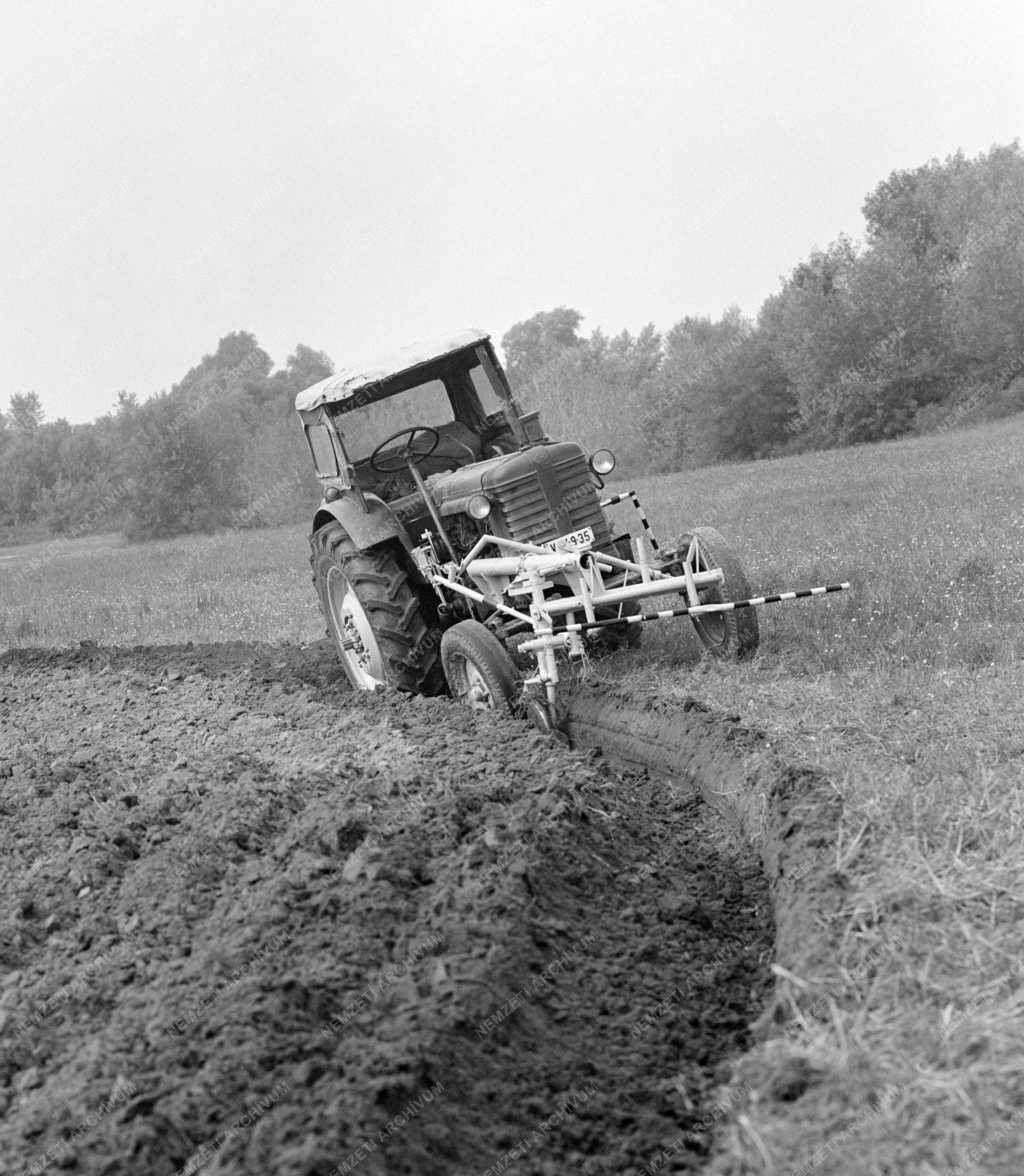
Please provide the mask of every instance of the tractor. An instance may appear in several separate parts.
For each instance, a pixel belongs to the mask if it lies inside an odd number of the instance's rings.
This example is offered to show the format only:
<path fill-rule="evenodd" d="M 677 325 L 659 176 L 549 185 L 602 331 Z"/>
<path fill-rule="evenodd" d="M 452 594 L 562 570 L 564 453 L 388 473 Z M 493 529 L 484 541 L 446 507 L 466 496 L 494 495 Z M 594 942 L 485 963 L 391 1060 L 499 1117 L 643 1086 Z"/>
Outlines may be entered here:
<path fill-rule="evenodd" d="M 596 647 L 636 646 L 644 623 L 688 615 L 703 646 L 715 657 L 748 658 L 759 645 L 756 605 L 847 588 L 846 583 L 752 599 L 742 565 L 718 531 L 696 526 L 667 548 L 660 545 L 634 491 L 600 497 L 616 459 L 607 448 L 588 454 L 576 443 L 548 438 L 535 411 L 523 412 L 487 333 L 469 329 L 450 338 L 415 345 L 383 360 L 337 372 L 299 393 L 295 402 L 322 491 L 311 534 L 311 566 L 322 609 L 348 679 L 359 690 L 388 686 L 429 696 L 447 691 L 457 700 L 482 709 L 522 709 L 542 730 L 557 734 L 565 725 L 557 688 L 565 662 L 584 662 Z M 628 500 L 639 513 L 641 534 L 616 533 L 607 510 Z M 668 596 L 685 602 L 674 608 L 643 612 L 644 600 Z"/>

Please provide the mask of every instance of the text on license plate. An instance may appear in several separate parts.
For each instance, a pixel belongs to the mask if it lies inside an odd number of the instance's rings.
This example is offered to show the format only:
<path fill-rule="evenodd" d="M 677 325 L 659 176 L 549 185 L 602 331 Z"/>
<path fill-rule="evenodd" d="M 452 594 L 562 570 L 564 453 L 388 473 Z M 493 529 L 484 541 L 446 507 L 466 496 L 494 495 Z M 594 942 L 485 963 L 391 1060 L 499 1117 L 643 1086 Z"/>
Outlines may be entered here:
<path fill-rule="evenodd" d="M 553 551 L 574 551 L 587 549 L 593 545 L 595 537 L 591 527 L 584 527 L 559 537 L 554 540 L 546 542 L 542 545 Z"/>

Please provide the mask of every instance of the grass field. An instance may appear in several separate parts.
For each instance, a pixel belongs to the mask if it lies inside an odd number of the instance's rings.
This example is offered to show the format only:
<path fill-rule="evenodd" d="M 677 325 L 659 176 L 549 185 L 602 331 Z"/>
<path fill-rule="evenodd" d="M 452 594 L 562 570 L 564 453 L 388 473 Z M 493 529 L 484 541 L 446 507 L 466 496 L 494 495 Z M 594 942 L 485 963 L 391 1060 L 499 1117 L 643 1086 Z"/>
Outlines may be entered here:
<path fill-rule="evenodd" d="M 323 637 L 324 629 L 309 573 L 307 527 L 301 525 L 127 545 L 117 534 L 0 549 L 0 647 L 74 645 L 83 640 L 120 645 L 237 640 L 299 643 Z"/>
<path fill-rule="evenodd" d="M 799 1018 L 783 1047 L 802 1060 L 814 1080 L 799 1101 L 754 1107 L 731 1139 L 737 1172 L 866 1173 L 1024 1172 L 1024 1059 L 1018 1047 L 1024 936 L 1024 418 L 961 432 L 634 482 L 657 530 L 665 537 L 699 522 L 717 526 L 745 559 L 756 593 L 852 579 L 852 593 L 760 609 L 763 648 L 751 663 L 735 666 L 701 662 L 683 620 L 672 630 L 646 627 L 648 659 L 621 672 L 667 693 L 690 694 L 768 731 L 789 758 L 821 765 L 844 796 L 846 815 L 838 844 L 828 850 L 849 891 L 833 974 L 788 980 L 824 992 L 820 1016 Z M 0 646 L 239 640 L 304 642 L 323 633 L 308 573 L 303 527 L 128 546 L 111 537 L 0 551 Z"/>
<path fill-rule="evenodd" d="M 738 1171 L 769 1172 L 768 1154 L 784 1173 L 1018 1173 L 1024 1170 L 1024 1064 L 1018 1047 L 1024 953 L 1024 527 L 1024 419 L 969 431 L 650 480 L 636 486 L 654 519 L 716 524 L 747 559 L 754 592 L 851 579 L 856 590 L 821 601 L 797 602 L 761 609 L 762 651 L 751 665 L 701 664 L 679 672 L 687 643 L 661 636 L 657 664 L 635 672 L 638 679 L 737 713 L 773 735 L 788 757 L 823 766 L 844 796 L 845 817 L 833 868 L 845 878 L 850 899 L 835 940 L 842 944 L 832 975 L 791 978 L 821 994 L 814 1020 L 799 1020 L 783 1046 L 817 1077 L 791 1111 L 777 1105 L 754 1112 L 732 1141 Z M 874 1100 L 887 1087 L 896 1094 L 881 1106 Z"/>

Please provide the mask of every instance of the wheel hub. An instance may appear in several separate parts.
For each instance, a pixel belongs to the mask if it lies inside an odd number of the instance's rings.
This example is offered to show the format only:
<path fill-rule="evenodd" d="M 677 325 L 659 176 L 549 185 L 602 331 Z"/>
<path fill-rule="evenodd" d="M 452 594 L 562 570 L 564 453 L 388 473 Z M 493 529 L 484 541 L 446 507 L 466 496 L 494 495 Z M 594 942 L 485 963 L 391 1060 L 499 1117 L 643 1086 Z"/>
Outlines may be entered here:
<path fill-rule="evenodd" d="M 331 623 L 350 678 L 354 685 L 362 689 L 370 689 L 385 683 L 384 663 L 368 616 L 346 576 L 338 568 L 332 568 L 328 576 L 327 595 Z"/>
<path fill-rule="evenodd" d="M 485 680 L 476 667 L 468 661 L 464 661 L 465 685 L 464 701 L 472 708 L 487 710 L 494 709 L 494 700 Z"/>
<path fill-rule="evenodd" d="M 364 669 L 369 669 L 370 657 L 369 652 L 356 628 L 354 620 L 351 615 L 345 615 L 343 622 L 343 634 L 341 643 L 342 649 L 355 655 L 356 662 Z"/>

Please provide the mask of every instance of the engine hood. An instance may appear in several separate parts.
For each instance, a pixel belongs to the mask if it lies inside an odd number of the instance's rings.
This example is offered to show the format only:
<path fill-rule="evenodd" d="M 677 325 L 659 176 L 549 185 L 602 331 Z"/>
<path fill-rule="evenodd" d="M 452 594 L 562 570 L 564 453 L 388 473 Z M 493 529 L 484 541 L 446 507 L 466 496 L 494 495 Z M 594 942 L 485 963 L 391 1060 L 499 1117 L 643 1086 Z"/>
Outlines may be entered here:
<path fill-rule="evenodd" d="M 557 465 L 583 456 L 583 451 L 577 444 L 570 442 L 556 442 L 537 445 L 523 451 L 490 459 L 457 470 L 431 483 L 431 493 L 444 514 L 456 513 L 465 509 L 465 504 L 472 495 L 481 493 L 489 497 L 497 497 L 505 487 L 518 482 L 528 476 L 547 472 Z"/>

